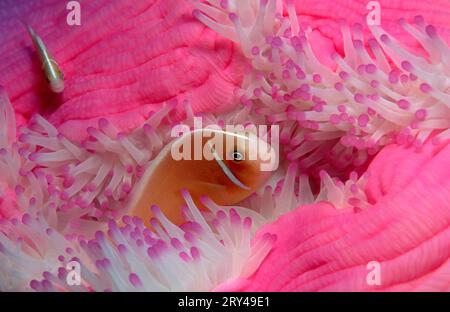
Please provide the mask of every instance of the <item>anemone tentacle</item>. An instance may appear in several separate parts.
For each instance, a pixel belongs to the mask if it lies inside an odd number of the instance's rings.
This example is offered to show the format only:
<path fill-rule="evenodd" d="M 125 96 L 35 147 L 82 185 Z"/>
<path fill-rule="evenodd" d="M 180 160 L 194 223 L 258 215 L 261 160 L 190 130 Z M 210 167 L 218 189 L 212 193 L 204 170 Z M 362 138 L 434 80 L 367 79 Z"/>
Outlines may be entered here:
<path fill-rule="evenodd" d="M 284 143 L 288 146 L 285 151 L 289 160 L 298 160 L 305 169 L 313 168 L 317 173 L 324 169 L 333 174 L 348 173 L 351 167 L 360 167 L 384 146 L 391 143 L 409 144 L 419 149 L 428 138 L 433 137 L 435 142 L 449 139 L 450 115 L 450 78 L 449 47 L 439 36 L 433 26 L 425 24 L 423 17 L 417 15 L 413 25 L 401 19 L 399 24 L 413 36 L 428 54 L 428 58 L 415 55 L 379 26 L 368 26 L 373 36 L 364 44 L 360 23 L 350 27 L 341 22 L 341 31 L 343 36 L 344 56 L 335 53 L 331 55 L 336 67 L 332 69 L 320 63 L 313 51 L 310 41 L 311 29 L 299 27 L 299 22 L 292 1 L 283 2 L 275 0 L 229 0 L 225 6 L 209 1 L 207 5 L 194 2 L 196 8 L 193 14 L 203 23 L 221 35 L 237 43 L 250 65 L 242 86 L 235 91 L 243 104 L 252 103 L 255 112 L 263 115 L 268 123 L 276 123 L 282 127 Z M 283 7 L 287 13 L 283 16 Z"/>

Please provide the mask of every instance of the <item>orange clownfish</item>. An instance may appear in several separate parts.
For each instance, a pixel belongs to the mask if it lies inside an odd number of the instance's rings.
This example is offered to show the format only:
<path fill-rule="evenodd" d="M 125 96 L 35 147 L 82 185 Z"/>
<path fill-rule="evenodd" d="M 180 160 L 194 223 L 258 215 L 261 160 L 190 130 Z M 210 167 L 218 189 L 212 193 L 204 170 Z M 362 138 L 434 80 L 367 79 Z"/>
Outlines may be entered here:
<path fill-rule="evenodd" d="M 165 147 L 146 170 L 131 192 L 127 206 L 128 214 L 140 217 L 148 227 L 152 215 L 150 207 L 156 204 L 171 222 L 178 225 L 185 221 L 181 209 L 185 202 L 181 192 L 185 190 L 189 192 L 197 206 L 204 209 L 199 200 L 200 196 L 207 196 L 220 205 L 230 205 L 235 204 L 245 199 L 265 183 L 274 169 L 267 169 L 261 170 L 262 164 L 273 161 L 277 156 L 273 147 L 252 132 L 229 132 L 221 130 L 201 129 L 188 132 L 172 142 Z M 200 136 L 201 144 L 195 145 Z M 211 139 L 204 140 L 205 136 Z"/>

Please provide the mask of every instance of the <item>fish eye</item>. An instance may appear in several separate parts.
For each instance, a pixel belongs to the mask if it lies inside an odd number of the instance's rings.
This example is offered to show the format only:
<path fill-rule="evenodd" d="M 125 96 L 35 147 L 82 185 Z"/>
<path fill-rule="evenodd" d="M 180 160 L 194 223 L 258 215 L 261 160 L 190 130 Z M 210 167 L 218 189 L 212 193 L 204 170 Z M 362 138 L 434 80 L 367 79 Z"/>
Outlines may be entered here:
<path fill-rule="evenodd" d="M 241 152 L 237 151 L 233 151 L 231 155 L 232 160 L 236 162 L 240 162 L 240 161 L 244 160 L 244 156 Z"/>

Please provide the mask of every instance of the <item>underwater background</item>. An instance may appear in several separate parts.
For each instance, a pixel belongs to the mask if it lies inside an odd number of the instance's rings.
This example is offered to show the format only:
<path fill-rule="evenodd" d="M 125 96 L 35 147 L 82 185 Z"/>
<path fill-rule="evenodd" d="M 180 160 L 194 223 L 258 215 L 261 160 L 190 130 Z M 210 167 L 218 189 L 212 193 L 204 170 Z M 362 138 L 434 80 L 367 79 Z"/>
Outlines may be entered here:
<path fill-rule="evenodd" d="M 221 290 L 252 291 L 448 291 L 450 283 L 450 148 L 448 144 L 450 136 L 450 2 L 445 0 L 421 1 L 234 0 L 186 1 L 179 0 L 127 1 L 0 0 L 0 204 L 0 291 L 200 291 Z M 174 140 L 171 132 L 177 124 L 193 128 L 198 117 L 204 124 L 269 126 L 264 140 L 278 139 L 278 168 L 263 179 L 257 174 L 245 174 L 231 162 L 206 164 L 193 170 L 190 162 L 176 170 L 166 169 L 153 176 Z M 148 205 L 144 220 L 129 202 L 150 194 L 160 194 L 168 208 Z M 194 174 L 210 167 L 209 176 L 219 176 L 224 186 L 217 192 L 198 181 L 205 177 Z M 33 28 L 50 54 L 44 59 L 25 24 Z M 257 187 L 244 195 L 238 184 L 251 178 Z M 64 80 L 64 91 L 55 93 L 50 84 L 55 77 Z M 175 194 L 184 202 L 181 206 L 166 203 Z M 176 211 L 184 222 L 175 222 L 168 211 Z M 45 70 L 59 68 L 54 77 Z M 150 180 L 156 187 L 145 187 Z"/>

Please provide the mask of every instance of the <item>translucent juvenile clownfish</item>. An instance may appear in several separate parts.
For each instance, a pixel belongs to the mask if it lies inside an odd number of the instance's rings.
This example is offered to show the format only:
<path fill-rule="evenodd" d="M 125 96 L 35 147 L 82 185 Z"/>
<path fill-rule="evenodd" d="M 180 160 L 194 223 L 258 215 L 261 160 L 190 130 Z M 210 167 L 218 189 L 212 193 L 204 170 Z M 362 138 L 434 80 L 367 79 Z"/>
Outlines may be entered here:
<path fill-rule="evenodd" d="M 40 58 L 42 65 L 42 69 L 44 73 L 47 83 L 52 91 L 56 93 L 61 93 L 64 89 L 64 76 L 59 66 L 49 53 L 45 45 L 40 37 L 36 33 L 32 27 L 24 23 L 32 39 L 34 45 Z"/>
<path fill-rule="evenodd" d="M 207 196 L 220 205 L 230 205 L 238 203 L 249 196 L 265 183 L 270 176 L 273 169 L 262 166 L 277 156 L 273 147 L 252 132 L 239 133 L 208 129 L 199 129 L 185 134 L 164 148 L 145 172 L 130 194 L 127 207 L 127 213 L 141 218 L 148 227 L 152 215 L 150 207 L 156 204 L 171 222 L 178 225 L 184 222 L 182 207 L 185 203 L 181 192 L 185 190 L 189 192 L 197 206 L 204 209 L 199 200 L 201 196 Z M 197 144 L 199 137 L 203 138 L 201 143 Z"/>

